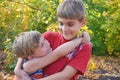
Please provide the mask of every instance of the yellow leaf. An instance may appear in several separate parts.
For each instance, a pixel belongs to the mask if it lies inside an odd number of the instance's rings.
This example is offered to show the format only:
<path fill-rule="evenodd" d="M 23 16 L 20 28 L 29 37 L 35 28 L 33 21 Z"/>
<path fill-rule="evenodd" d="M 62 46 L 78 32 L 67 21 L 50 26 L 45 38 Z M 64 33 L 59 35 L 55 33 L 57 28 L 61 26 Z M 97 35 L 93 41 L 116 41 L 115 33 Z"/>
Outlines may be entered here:
<path fill-rule="evenodd" d="M 90 61 L 88 65 L 88 70 L 94 70 L 96 66 L 96 64 L 91 58 Z"/>

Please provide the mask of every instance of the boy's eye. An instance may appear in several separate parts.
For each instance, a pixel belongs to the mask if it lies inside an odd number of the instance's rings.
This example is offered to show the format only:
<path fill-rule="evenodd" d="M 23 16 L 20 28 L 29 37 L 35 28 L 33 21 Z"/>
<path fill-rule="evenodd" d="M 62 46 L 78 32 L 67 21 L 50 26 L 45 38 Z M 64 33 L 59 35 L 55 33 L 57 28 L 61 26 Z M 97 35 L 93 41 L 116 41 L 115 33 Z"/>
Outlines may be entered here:
<path fill-rule="evenodd" d="M 70 26 L 70 27 L 74 25 L 73 23 L 69 23 L 68 26 Z"/>
<path fill-rule="evenodd" d="M 59 21 L 59 25 L 63 26 L 62 25 L 64 24 L 60 22 Z"/>
<path fill-rule="evenodd" d="M 44 45 L 42 42 L 40 46 L 42 48 Z"/>

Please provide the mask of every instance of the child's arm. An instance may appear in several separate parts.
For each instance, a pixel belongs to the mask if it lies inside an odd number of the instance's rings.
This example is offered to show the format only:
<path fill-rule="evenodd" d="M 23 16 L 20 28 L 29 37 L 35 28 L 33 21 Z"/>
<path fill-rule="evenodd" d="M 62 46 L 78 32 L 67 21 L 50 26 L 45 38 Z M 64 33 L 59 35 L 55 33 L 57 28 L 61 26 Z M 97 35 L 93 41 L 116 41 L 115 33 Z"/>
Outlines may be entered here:
<path fill-rule="evenodd" d="M 23 77 L 24 80 L 28 80 L 29 78 L 28 74 L 20 68 L 22 68 L 23 59 L 22 58 L 18 58 L 18 61 L 15 67 L 14 72 L 16 74 L 15 78 L 19 79 L 18 78 L 21 80 Z"/>
<path fill-rule="evenodd" d="M 68 65 L 63 69 L 63 70 L 59 72 L 46 77 L 39 79 L 36 80 L 70 80 L 70 78 L 74 76 L 77 72 L 78 71 L 74 68 Z"/>
<path fill-rule="evenodd" d="M 14 70 L 14 73 L 18 73 L 18 70 L 22 68 L 22 64 L 23 60 L 22 58 L 18 58 L 18 61 Z M 18 74 L 18 76 L 19 76 L 19 75 Z"/>
<path fill-rule="evenodd" d="M 84 74 L 85 71 L 89 60 L 91 55 L 92 50 L 92 46 L 90 44 L 86 44 L 82 50 L 80 50 L 74 58 L 73 60 L 70 60 L 70 62 L 66 64 L 65 68 L 61 71 L 46 77 L 41 79 L 37 79 L 40 80 L 70 80 L 77 72 L 80 73 Z M 85 61 L 86 62 L 83 61 L 84 59 Z"/>
<path fill-rule="evenodd" d="M 43 57 L 39 58 L 37 58 L 30 60 L 25 63 L 24 63 L 23 67 L 24 69 L 27 73 L 31 73 L 46 66 L 51 63 L 55 61 L 61 57 L 64 56 L 70 52 L 77 46 L 80 44 L 83 38 L 77 38 L 73 40 L 66 43 L 65 43 L 57 48 L 53 51 L 47 55 Z"/>

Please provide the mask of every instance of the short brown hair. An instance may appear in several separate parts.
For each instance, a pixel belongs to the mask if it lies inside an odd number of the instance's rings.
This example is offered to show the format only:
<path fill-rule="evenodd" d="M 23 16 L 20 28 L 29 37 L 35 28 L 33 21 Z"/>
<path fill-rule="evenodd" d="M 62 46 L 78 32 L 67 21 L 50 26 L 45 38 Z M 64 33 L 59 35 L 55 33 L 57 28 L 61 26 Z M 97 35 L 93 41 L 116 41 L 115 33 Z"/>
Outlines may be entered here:
<path fill-rule="evenodd" d="M 27 32 L 24 32 L 19 35 L 14 41 L 12 47 L 13 54 L 14 52 L 17 56 L 18 57 L 24 58 L 28 56 L 33 53 L 35 46 L 36 48 L 39 44 L 39 40 L 41 36 L 41 34 L 37 31 L 31 31 Z"/>
<path fill-rule="evenodd" d="M 75 19 L 75 18 L 79 20 L 80 22 L 85 16 L 86 10 L 82 1 L 83 0 L 65 0 L 58 6 L 57 13 L 57 17 L 65 18 L 70 19 Z"/>

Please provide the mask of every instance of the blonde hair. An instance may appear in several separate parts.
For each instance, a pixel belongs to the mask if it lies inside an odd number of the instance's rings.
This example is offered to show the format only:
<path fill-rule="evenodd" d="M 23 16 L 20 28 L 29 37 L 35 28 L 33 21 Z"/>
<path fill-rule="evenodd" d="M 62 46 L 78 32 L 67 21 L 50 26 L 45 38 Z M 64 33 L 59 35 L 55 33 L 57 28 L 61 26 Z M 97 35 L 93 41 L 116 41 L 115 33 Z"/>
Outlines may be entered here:
<path fill-rule="evenodd" d="M 58 6 L 57 11 L 57 17 L 65 18 L 70 19 L 75 19 L 75 18 L 79 20 L 80 22 L 85 16 L 86 10 L 82 1 L 83 0 L 65 0 Z"/>
<path fill-rule="evenodd" d="M 30 31 L 28 32 L 24 32 L 19 35 L 14 41 L 12 47 L 13 54 L 14 52 L 17 56 L 18 57 L 25 58 L 29 56 L 31 53 L 32 55 L 34 50 L 39 44 L 39 40 L 41 36 L 41 34 L 37 31 Z"/>

